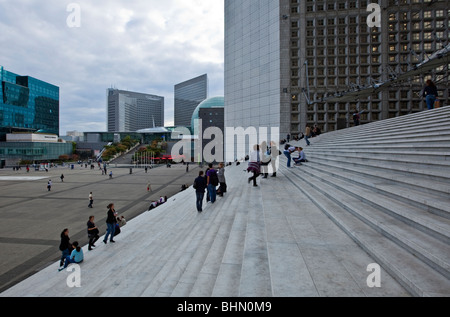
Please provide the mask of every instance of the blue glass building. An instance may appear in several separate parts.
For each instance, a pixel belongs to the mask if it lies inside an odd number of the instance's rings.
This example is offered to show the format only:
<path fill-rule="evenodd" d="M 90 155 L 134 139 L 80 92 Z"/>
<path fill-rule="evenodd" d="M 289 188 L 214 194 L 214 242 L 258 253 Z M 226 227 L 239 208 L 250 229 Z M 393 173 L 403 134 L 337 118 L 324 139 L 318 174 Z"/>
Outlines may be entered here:
<path fill-rule="evenodd" d="M 6 133 L 19 132 L 35 132 L 37 131 L 59 135 L 59 87 L 53 85 L 29 76 L 21 76 L 5 70 L 3 66 L 0 66 L 0 141 L 4 141 Z"/>

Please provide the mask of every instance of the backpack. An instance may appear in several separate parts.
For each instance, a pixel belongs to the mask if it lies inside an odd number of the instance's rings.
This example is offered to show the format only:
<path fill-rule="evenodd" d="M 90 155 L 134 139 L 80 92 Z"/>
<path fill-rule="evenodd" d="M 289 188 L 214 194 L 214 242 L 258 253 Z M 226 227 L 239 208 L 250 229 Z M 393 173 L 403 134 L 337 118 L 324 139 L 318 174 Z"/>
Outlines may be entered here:
<path fill-rule="evenodd" d="M 218 186 L 219 182 L 218 175 L 217 177 L 217 172 L 213 172 L 215 173 L 211 173 L 210 178 L 210 184 L 212 184 L 214 186 Z"/>

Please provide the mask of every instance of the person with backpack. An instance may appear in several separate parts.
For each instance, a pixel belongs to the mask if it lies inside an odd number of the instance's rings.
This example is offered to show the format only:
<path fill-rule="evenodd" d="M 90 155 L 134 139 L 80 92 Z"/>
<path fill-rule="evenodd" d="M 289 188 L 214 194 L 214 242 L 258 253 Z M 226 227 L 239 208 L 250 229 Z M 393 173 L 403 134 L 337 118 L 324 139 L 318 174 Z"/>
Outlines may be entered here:
<path fill-rule="evenodd" d="M 213 164 L 211 162 L 209 165 L 209 169 L 206 175 L 207 177 L 207 185 L 208 191 L 210 198 L 211 203 L 215 203 L 216 199 L 216 187 L 218 186 L 219 182 L 217 171 L 213 168 Z"/>
<path fill-rule="evenodd" d="M 205 191 L 207 187 L 206 180 L 204 176 L 204 171 L 200 171 L 198 176 L 194 181 L 194 182 L 193 186 L 196 191 L 196 203 L 197 211 L 199 212 L 203 212 L 202 207 Z"/>

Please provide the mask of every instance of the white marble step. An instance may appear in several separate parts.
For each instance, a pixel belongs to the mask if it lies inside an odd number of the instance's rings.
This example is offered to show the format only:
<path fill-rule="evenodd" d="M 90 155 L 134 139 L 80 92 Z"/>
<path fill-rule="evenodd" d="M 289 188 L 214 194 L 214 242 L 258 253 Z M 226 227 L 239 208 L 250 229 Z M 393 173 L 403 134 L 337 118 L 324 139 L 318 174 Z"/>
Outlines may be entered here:
<path fill-rule="evenodd" d="M 284 168 L 280 173 L 287 173 L 288 180 L 290 181 L 307 196 L 344 231 L 365 250 L 381 265 L 403 285 L 409 289 L 415 296 L 435 296 L 450 295 L 450 282 L 439 273 L 434 271 L 427 265 L 389 239 L 360 220 L 319 192 L 309 186 L 309 181 L 315 181 L 311 178 L 305 182 L 290 179 L 289 175 L 290 171 L 286 172 Z"/>
<path fill-rule="evenodd" d="M 419 135 L 431 134 L 435 135 L 444 134 L 448 134 L 449 128 L 450 117 L 436 119 L 433 123 L 432 130 L 429 125 L 429 119 L 425 119 L 420 122 L 405 122 L 400 125 L 388 125 L 382 128 L 369 125 L 359 127 L 355 127 L 344 130 L 341 130 L 337 132 L 328 133 L 323 135 L 322 142 L 325 142 L 333 140 L 340 141 L 349 138 L 357 140 L 366 138 L 379 137 L 383 135 L 391 137 L 413 137 Z M 345 130 L 345 133 L 341 132 Z"/>
<path fill-rule="evenodd" d="M 306 152 L 308 154 L 314 154 L 320 156 L 342 158 L 346 159 L 349 158 L 355 160 L 365 160 L 369 159 L 374 161 L 391 162 L 398 162 L 422 168 L 425 163 L 427 166 L 441 168 L 450 168 L 450 152 L 441 152 L 440 154 L 427 152 L 425 153 L 412 152 L 408 153 L 396 153 L 370 151 L 365 151 L 361 150 L 355 151 L 350 151 L 344 148 L 342 149 L 337 148 L 329 149 L 328 150 L 309 147 Z"/>
<path fill-rule="evenodd" d="M 301 167 L 305 169 L 311 168 L 318 171 L 325 172 L 331 175 L 352 183 L 364 186 L 366 188 L 385 195 L 392 198 L 399 199 L 403 202 L 412 204 L 423 209 L 424 211 L 431 212 L 440 216 L 450 219 L 450 203 L 449 199 L 450 189 L 448 184 L 425 180 L 418 182 L 416 178 L 384 172 L 370 168 L 349 168 L 337 165 L 327 164 L 320 162 L 310 162 L 305 164 Z"/>
<path fill-rule="evenodd" d="M 353 127 L 333 132 L 332 132 L 335 136 L 343 134 L 356 133 L 363 133 L 366 131 L 382 131 L 385 129 L 399 129 L 412 127 L 417 126 L 422 126 L 429 127 L 431 122 L 433 123 L 448 120 L 450 119 L 450 111 L 448 106 L 443 108 L 437 109 L 430 111 L 425 111 L 409 115 L 374 122 L 356 127 Z M 324 134 L 324 136 L 331 135 L 329 134 Z"/>
<path fill-rule="evenodd" d="M 357 198 L 342 191 L 338 191 L 335 186 L 329 185 L 322 180 L 312 181 L 309 174 L 310 179 L 302 173 L 295 173 L 295 176 L 307 180 L 312 184 L 315 181 L 316 189 L 342 207 L 375 229 L 380 231 L 388 238 L 396 241 L 399 245 L 404 247 L 412 253 L 419 257 L 425 262 L 448 278 L 450 277 L 450 247 L 447 242 L 443 242 L 428 235 L 420 231 L 406 223 L 387 214 Z M 382 196 L 373 198 L 381 198 Z"/>
<path fill-rule="evenodd" d="M 333 187 L 344 192 L 352 195 L 361 201 L 370 204 L 375 207 L 412 224 L 416 227 L 430 234 L 444 242 L 449 243 L 450 241 L 450 220 L 431 213 L 425 212 L 411 204 L 407 204 L 374 192 L 374 191 L 341 180 L 333 176 L 315 170 L 313 173 L 309 173 L 307 169 L 303 169 L 302 172 L 319 179 L 323 183 L 332 184 Z M 299 175 L 304 176 L 300 172 Z"/>
<path fill-rule="evenodd" d="M 407 164 L 403 164 L 400 162 L 381 162 L 378 160 L 373 161 L 356 159 L 341 159 L 333 157 L 326 157 L 312 153 L 310 153 L 307 157 L 309 161 L 322 162 L 328 162 L 345 166 L 352 166 L 366 168 L 372 168 L 376 170 L 395 172 L 408 176 L 414 175 L 416 177 L 444 183 L 444 184 L 450 181 L 450 174 L 441 172 L 443 171 L 436 167 L 425 165 L 419 168 L 415 167 L 411 167 Z"/>
<path fill-rule="evenodd" d="M 235 215 L 234 211 L 241 198 L 238 191 L 232 194 L 225 194 L 226 202 L 220 210 L 213 211 L 220 215 L 208 229 L 207 235 L 204 237 L 209 237 L 202 240 L 191 260 L 182 273 L 177 282 L 170 295 L 174 297 L 188 297 L 201 270 L 210 250 L 216 239 L 223 239 L 229 232 L 230 223 L 232 223 Z M 229 186 L 230 191 L 232 190 Z"/>

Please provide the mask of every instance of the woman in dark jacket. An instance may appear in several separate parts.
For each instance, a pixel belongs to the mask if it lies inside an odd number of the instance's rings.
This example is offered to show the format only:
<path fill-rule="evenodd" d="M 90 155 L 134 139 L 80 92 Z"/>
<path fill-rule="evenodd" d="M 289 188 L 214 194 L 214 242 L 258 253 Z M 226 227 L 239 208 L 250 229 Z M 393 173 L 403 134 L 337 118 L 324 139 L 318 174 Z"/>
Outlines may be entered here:
<path fill-rule="evenodd" d="M 60 262 L 60 267 L 62 267 L 67 256 L 69 256 L 71 251 L 71 247 L 69 235 L 69 228 L 68 230 L 67 228 L 62 231 L 60 236 L 61 238 L 61 242 L 59 248 L 61 252 L 62 250 L 62 254 Z"/>
<path fill-rule="evenodd" d="M 106 224 L 107 224 L 107 231 L 105 237 L 103 241 L 106 245 L 107 243 L 108 237 L 110 237 L 110 242 L 114 243 L 115 241 L 113 240 L 115 231 L 115 225 L 117 221 L 116 219 L 116 215 L 117 215 L 114 208 L 114 204 L 110 203 L 107 207 L 108 208 Z"/>
<path fill-rule="evenodd" d="M 94 216 L 90 216 L 89 219 L 89 221 L 87 223 L 87 231 L 89 240 L 89 244 L 88 249 L 90 252 L 92 249 L 92 247 L 95 247 L 95 242 L 100 238 L 99 235 L 99 231 L 97 227 L 94 222 Z"/>

